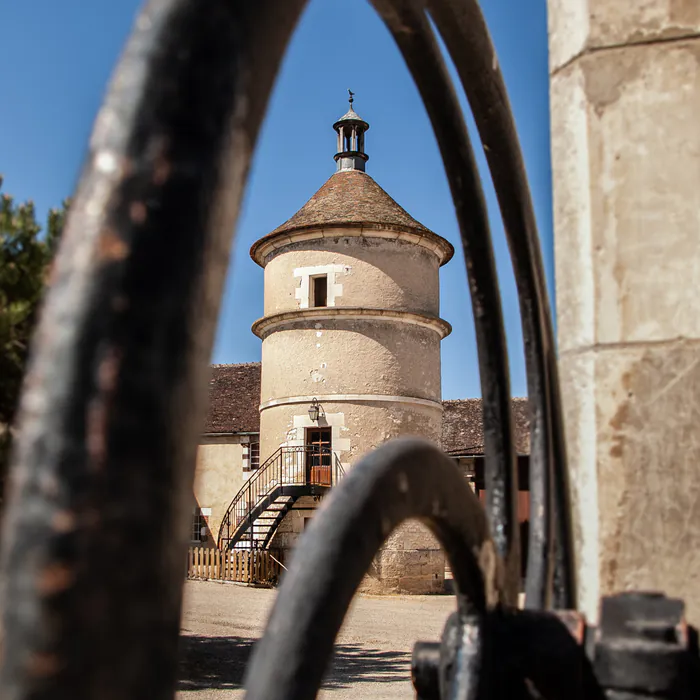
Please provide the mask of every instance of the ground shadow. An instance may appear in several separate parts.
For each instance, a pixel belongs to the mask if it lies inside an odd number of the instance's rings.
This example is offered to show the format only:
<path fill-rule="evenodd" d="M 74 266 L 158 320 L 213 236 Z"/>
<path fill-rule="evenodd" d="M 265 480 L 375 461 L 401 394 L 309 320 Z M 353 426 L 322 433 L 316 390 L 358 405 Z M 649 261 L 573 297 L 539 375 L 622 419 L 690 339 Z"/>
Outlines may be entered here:
<path fill-rule="evenodd" d="M 246 665 L 256 640 L 237 636 L 207 637 L 192 635 L 182 635 L 180 642 L 179 690 L 226 689 L 241 688 Z M 340 689 L 362 682 L 382 683 L 404 681 L 410 679 L 410 654 L 402 651 L 389 651 L 366 647 L 360 644 L 336 644 L 334 659 L 323 683 L 324 688 Z"/>

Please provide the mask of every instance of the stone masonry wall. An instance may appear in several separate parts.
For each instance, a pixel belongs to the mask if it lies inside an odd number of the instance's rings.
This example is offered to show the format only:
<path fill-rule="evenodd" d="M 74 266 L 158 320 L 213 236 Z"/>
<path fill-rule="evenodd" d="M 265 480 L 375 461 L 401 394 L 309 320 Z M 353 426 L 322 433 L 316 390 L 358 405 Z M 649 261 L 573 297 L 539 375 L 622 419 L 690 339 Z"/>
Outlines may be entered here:
<path fill-rule="evenodd" d="M 700 622 L 700 471 L 700 293 L 700 1 L 690 0 L 549 0 L 552 137 L 557 305 L 560 363 L 573 492 L 581 608 L 595 619 L 599 595 L 630 589 L 660 590 L 686 600 L 691 623 Z"/>

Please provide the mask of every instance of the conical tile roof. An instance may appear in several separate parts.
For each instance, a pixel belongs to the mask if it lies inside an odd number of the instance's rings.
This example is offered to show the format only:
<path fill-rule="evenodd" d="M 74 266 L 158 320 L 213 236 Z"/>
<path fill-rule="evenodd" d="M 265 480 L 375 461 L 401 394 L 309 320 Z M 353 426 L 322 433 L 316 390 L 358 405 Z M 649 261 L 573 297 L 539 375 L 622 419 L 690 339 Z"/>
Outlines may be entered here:
<path fill-rule="evenodd" d="M 376 224 L 389 227 L 396 226 L 422 232 L 430 232 L 429 229 L 414 219 L 396 202 L 367 174 L 359 170 L 337 171 L 326 182 L 296 214 L 273 231 L 273 235 L 299 228 L 336 225 Z"/>
<path fill-rule="evenodd" d="M 255 261 L 264 266 L 261 255 L 275 239 L 284 239 L 297 232 L 334 227 L 341 228 L 364 228 L 367 236 L 370 230 L 388 230 L 408 233 L 427 239 L 440 250 L 441 265 L 452 257 L 454 250 L 450 243 L 417 221 L 395 201 L 366 173 L 358 170 L 347 170 L 334 173 L 297 213 L 270 233 L 254 243 L 249 253 Z"/>

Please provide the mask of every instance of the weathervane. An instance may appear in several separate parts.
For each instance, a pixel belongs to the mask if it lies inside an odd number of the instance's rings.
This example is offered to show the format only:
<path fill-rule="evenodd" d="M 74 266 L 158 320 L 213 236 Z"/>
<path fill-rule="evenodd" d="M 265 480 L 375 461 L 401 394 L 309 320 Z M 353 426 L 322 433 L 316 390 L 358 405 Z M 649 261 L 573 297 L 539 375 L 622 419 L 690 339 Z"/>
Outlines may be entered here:
<path fill-rule="evenodd" d="M 354 101 L 354 94 L 356 94 L 349 89 L 348 88 L 349 97 L 349 101 L 351 108 Z"/>

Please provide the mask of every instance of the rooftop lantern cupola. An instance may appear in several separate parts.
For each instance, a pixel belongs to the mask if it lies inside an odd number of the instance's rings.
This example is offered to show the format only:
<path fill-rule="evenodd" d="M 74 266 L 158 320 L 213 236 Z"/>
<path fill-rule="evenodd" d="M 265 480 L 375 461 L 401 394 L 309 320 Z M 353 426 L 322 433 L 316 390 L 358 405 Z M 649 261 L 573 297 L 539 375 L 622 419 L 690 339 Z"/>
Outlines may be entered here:
<path fill-rule="evenodd" d="M 346 114 L 341 117 L 333 126 L 338 135 L 337 146 L 338 151 L 334 156 L 338 171 L 358 170 L 364 172 L 365 164 L 368 159 L 364 145 L 364 134 L 369 128 L 369 124 L 360 118 L 353 108 L 354 93 L 348 90 L 350 107 Z"/>

